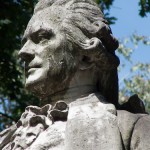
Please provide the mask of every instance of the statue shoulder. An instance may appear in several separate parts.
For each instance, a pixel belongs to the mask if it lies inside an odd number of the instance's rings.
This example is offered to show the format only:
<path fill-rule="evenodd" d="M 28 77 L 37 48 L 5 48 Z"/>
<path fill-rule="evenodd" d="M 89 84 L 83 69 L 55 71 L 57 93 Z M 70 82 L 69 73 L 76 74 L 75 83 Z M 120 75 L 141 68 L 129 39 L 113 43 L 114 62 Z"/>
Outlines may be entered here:
<path fill-rule="evenodd" d="M 134 128 L 131 139 L 131 149 L 139 149 L 146 150 L 150 150 L 150 137 L 149 139 L 150 135 L 150 115 L 146 115 L 144 116 L 139 119 L 138 120 L 135 125 Z"/>
<path fill-rule="evenodd" d="M 147 114 L 137 114 L 131 113 L 125 110 L 118 110 L 117 113 L 118 126 L 120 131 L 124 147 L 125 147 L 125 150 L 129 150 L 131 144 L 131 147 L 135 147 L 136 143 L 135 141 L 137 141 L 138 137 L 142 136 L 144 141 L 144 136 L 142 135 L 143 133 L 140 128 L 143 128 L 144 125 L 145 127 L 145 130 L 149 130 L 150 132 L 150 127 L 146 127 L 147 126 L 149 126 L 150 120 L 150 116 Z M 143 125 L 141 126 L 140 127 L 141 123 L 143 123 Z M 131 149 L 135 149 L 135 148 L 131 148 Z M 139 134 L 138 136 L 136 135 Z M 144 124 L 143 122 L 144 120 Z M 149 134 L 150 136 L 150 133 Z"/>
<path fill-rule="evenodd" d="M 144 104 L 142 99 L 139 98 L 137 94 L 135 94 L 130 97 L 128 98 L 130 99 L 120 102 L 124 104 L 121 104 L 119 109 L 121 110 L 125 110 L 135 114 L 139 113 L 137 114 L 141 113 L 142 114 L 148 114 L 146 111 Z"/>

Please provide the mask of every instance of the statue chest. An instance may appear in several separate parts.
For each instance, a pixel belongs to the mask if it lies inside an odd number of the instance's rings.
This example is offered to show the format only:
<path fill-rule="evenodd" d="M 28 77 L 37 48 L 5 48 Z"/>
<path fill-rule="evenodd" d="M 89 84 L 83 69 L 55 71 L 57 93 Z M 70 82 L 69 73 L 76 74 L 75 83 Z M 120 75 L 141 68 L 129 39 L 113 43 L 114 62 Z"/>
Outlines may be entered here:
<path fill-rule="evenodd" d="M 37 139 L 31 146 L 29 150 L 81 150 L 122 150 L 122 144 L 120 134 L 120 132 L 118 128 L 117 119 L 116 114 L 115 116 L 116 111 L 113 105 L 112 104 L 108 104 L 102 103 L 94 99 L 90 99 L 90 102 L 88 99 L 85 103 L 85 101 L 77 101 L 70 104 L 69 109 L 68 118 L 67 122 L 57 121 L 42 133 L 41 133 Z"/>
<path fill-rule="evenodd" d="M 111 150 L 122 150 L 122 144 L 120 134 L 120 130 L 119 132 L 116 116 L 116 111 L 113 105 L 111 104 L 102 103 L 98 101 L 94 98 L 93 98 L 86 101 L 80 101 L 71 103 L 69 110 L 68 118 L 66 127 L 65 144 L 65 150 Z"/>
<path fill-rule="evenodd" d="M 52 124 L 45 130 L 39 134 L 39 135 L 31 145 L 24 149 L 29 150 L 122 150 L 122 143 L 118 126 L 116 112 L 114 105 L 103 102 L 102 102 L 98 99 L 101 99 L 94 96 L 90 96 L 92 97 L 85 99 L 80 99 L 71 103 L 70 102 L 67 121 L 57 121 Z M 3 150 L 12 150 L 11 145 L 13 144 L 9 143 Z M 20 136 L 18 140 L 24 142 L 22 141 L 26 142 L 23 136 Z M 17 145 L 21 145 L 20 141 Z"/>
<path fill-rule="evenodd" d="M 73 102 L 69 105 L 69 109 L 67 122 L 57 121 L 46 130 L 42 133 L 40 134 L 38 138 L 29 149 L 30 150 L 43 150 L 45 147 L 45 150 L 122 150 L 122 143 L 120 135 L 120 133 L 117 122 L 116 111 L 114 105 L 105 103 L 104 102 L 100 102 L 98 98 L 92 97 L 92 98 L 85 100 L 85 99 Z"/>

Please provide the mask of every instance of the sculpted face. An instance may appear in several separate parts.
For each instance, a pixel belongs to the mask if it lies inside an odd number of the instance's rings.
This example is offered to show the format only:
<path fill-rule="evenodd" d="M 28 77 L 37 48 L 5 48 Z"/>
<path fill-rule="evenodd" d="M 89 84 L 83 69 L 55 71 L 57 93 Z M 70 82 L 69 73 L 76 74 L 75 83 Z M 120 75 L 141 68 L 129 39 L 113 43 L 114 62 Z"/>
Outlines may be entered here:
<path fill-rule="evenodd" d="M 34 14 L 29 23 L 25 32 L 24 37 L 25 44 L 19 53 L 20 57 L 25 61 L 26 88 L 40 98 L 45 98 L 50 96 L 51 100 L 57 95 L 64 95 L 70 97 L 71 93 L 72 92 L 81 94 L 96 91 L 101 91 L 102 95 L 111 101 L 117 100 L 112 103 L 117 103 L 118 95 L 118 84 L 117 71 L 116 69 L 119 64 L 119 59 L 115 56 L 115 51 L 118 46 L 118 41 L 113 36 L 111 30 L 103 16 L 102 12 L 92 0 L 83 0 L 81 5 L 81 1 L 75 0 L 50 0 L 46 1 L 39 1 L 34 10 Z M 78 92 L 72 91 L 73 88 L 78 90 Z M 108 96 L 111 90 L 112 95 Z M 107 80 L 108 84 L 105 84 Z M 114 81 L 111 85 L 109 84 Z M 84 88 L 86 85 L 87 89 Z M 116 96 L 114 97 L 114 92 Z M 92 87 L 94 88 L 87 88 Z"/>
<path fill-rule="evenodd" d="M 61 29 L 61 21 L 59 13 L 55 12 L 55 15 L 49 7 L 33 15 L 28 25 L 24 35 L 23 40 L 25 43 L 19 53 L 20 57 L 25 61 L 26 88 L 32 91 L 36 96 L 42 97 L 53 94 L 60 91 L 64 90 L 69 82 L 71 75 L 71 73 L 75 72 L 77 63 L 77 58 L 74 53 L 71 43 L 67 41 L 65 33 Z"/>

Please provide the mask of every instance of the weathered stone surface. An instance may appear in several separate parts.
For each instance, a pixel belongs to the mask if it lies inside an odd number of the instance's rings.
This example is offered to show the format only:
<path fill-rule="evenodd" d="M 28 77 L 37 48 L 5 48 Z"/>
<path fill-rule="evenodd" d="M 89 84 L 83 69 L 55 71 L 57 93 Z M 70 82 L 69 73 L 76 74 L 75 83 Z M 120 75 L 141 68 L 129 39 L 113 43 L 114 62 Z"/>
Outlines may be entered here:
<path fill-rule="evenodd" d="M 36 150 L 47 149 L 50 147 L 52 148 L 52 147 L 56 148 L 60 147 L 61 143 L 63 143 L 64 139 L 64 135 L 65 127 L 66 122 L 61 122 L 58 120 L 63 120 L 61 121 L 67 120 L 68 110 L 68 106 L 65 102 L 61 101 L 58 101 L 53 108 L 49 103 L 41 108 L 36 106 L 28 106 L 25 111 L 16 125 L 4 131 L 0 134 L 1 140 L 1 145 L 0 145 L 2 150 L 20 150 L 24 149 L 28 150 L 28 149 L 32 150 Z"/>
<path fill-rule="evenodd" d="M 145 114 L 133 114 L 126 111 L 117 111 L 114 105 L 106 102 L 104 98 L 100 95 L 96 93 L 97 94 L 91 94 L 78 99 L 75 101 L 70 103 L 68 107 L 63 101 L 57 102 L 54 107 L 47 105 L 41 108 L 35 106 L 31 106 L 27 107 L 25 112 L 22 116 L 17 125 L 10 128 L 4 131 L 0 134 L 1 138 L 1 145 L 2 150 L 62 150 L 93 150 L 91 149 L 98 150 L 101 148 L 103 150 L 141 150 L 149 150 L 149 143 L 147 142 L 149 139 L 149 124 L 150 120 L 149 115 Z M 58 121 L 57 115 L 52 116 L 51 113 L 54 109 L 54 111 L 58 110 L 63 114 L 59 119 L 66 120 L 68 121 Z M 68 112 L 67 111 L 69 107 L 69 112 L 67 119 L 64 119 L 64 112 Z M 54 119 L 55 116 L 57 119 Z"/>
<path fill-rule="evenodd" d="M 117 122 L 116 110 L 113 104 L 109 104 L 104 101 L 102 97 L 96 97 L 95 94 L 91 94 L 85 99 L 86 98 L 78 99 L 78 100 L 71 103 L 69 109 L 69 114 L 66 128 L 65 149 L 66 150 L 79 150 L 77 149 L 84 150 L 100 150 L 98 149 L 107 150 L 122 150 L 122 144 L 118 127 Z"/>
<path fill-rule="evenodd" d="M 43 132 L 42 132 L 32 145 L 28 148 L 26 149 L 29 150 L 64 150 L 64 144 L 65 146 L 64 142 L 65 136 L 66 122 L 58 121 L 57 121 Z"/>
<path fill-rule="evenodd" d="M 150 150 L 150 116 L 148 115 L 146 116 L 145 116 L 139 119 L 136 124 L 134 128 L 132 136 L 131 141 L 130 149 L 133 150 Z"/>
<path fill-rule="evenodd" d="M 114 54 L 118 46 L 118 42 L 113 36 L 111 30 L 98 5 L 92 0 L 40 0 L 35 7 L 34 13 L 27 27 L 23 37 L 24 45 L 18 53 L 25 63 L 25 73 L 26 79 L 25 84 L 26 88 L 41 99 L 41 103 L 43 107 L 32 106 L 28 106 L 23 114 L 17 124 L 0 133 L 0 149 L 5 150 L 125 150 L 150 150 L 150 144 L 149 135 L 150 131 L 150 118 L 141 114 L 133 114 L 126 111 L 117 111 L 118 103 L 118 83 L 117 68 L 119 64 L 119 58 Z M 144 107 L 139 99 L 134 107 L 135 99 L 131 98 L 124 109 L 129 110 L 135 113 L 145 113 Z"/>
<path fill-rule="evenodd" d="M 148 116 L 145 114 L 135 114 L 122 110 L 118 110 L 117 113 L 118 126 L 121 133 L 121 135 L 123 142 L 125 150 L 130 150 L 131 139 L 133 135 L 132 136 L 133 132 L 133 131 L 138 120 L 144 116 Z"/>
<path fill-rule="evenodd" d="M 70 95 L 71 98 L 75 93 L 78 98 L 82 95 L 92 93 L 99 90 L 103 96 L 110 102 L 116 105 L 118 104 L 118 88 L 117 67 L 119 64 L 119 58 L 114 54 L 118 46 L 118 41 L 113 36 L 111 30 L 103 16 L 103 14 L 97 4 L 92 0 L 45 0 L 47 1 L 40 0 L 35 7 L 34 13 L 26 29 L 23 37 L 24 45 L 18 54 L 25 62 L 26 81 L 25 84 L 26 88 L 42 99 L 42 104 L 45 105 L 52 102 L 56 102 L 58 100 L 64 99 L 66 95 Z M 70 92 L 75 88 L 79 89 L 74 92 Z"/>

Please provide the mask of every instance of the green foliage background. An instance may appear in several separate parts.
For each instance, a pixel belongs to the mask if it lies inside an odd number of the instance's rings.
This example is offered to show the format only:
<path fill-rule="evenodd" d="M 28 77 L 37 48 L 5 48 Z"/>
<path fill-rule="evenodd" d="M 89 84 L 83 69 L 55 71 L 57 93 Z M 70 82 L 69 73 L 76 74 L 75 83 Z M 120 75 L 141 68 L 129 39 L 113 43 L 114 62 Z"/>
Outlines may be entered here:
<path fill-rule="evenodd" d="M 36 0 L 0 0 L 0 53 L 1 51 L 0 58 L 0 130 L 4 129 L 17 121 L 27 105 L 39 105 L 39 100 L 33 96 L 24 89 L 23 69 L 23 65 L 17 55 L 18 51 L 21 46 L 21 38 L 28 22 L 33 12 L 33 10 Z M 132 79 L 128 79 L 124 80 L 124 88 L 123 86 L 120 93 L 121 99 L 124 97 L 128 97 L 132 94 L 137 92 L 142 94 L 140 96 L 145 102 L 146 106 L 150 111 L 150 103 L 148 99 L 150 100 L 150 94 L 149 96 L 150 86 L 150 81 L 148 75 L 150 72 L 150 64 L 143 64 L 139 63 L 131 69 L 131 72 L 134 72 Z M 115 0 L 96 0 L 97 3 L 100 4 L 101 8 L 110 24 L 114 24 L 117 18 L 109 13 L 109 11 L 114 1 Z M 118 50 L 119 54 L 124 56 L 127 61 L 131 61 L 130 60 L 131 55 L 134 51 L 126 46 L 127 43 L 125 38 L 123 42 L 122 40 Z M 150 0 L 139 0 L 139 16 L 144 17 L 150 12 Z M 145 45 L 149 45 L 149 42 L 146 37 L 134 35 L 128 39 L 135 45 L 142 41 Z M 138 74 L 135 73 L 137 70 Z"/>
<path fill-rule="evenodd" d="M 24 110 L 25 107 L 30 104 L 38 104 L 39 100 L 36 98 L 30 95 L 31 94 L 28 95 L 24 88 L 23 79 L 23 67 L 20 66 L 23 65 L 17 55 L 19 48 L 20 50 L 21 44 L 21 38 L 27 24 L 33 12 L 35 1 L 31 0 L 15 0 L 17 1 L 9 0 L 0 0 L 0 53 L 1 51 L 0 58 L 0 130 L 7 127 L 8 126 L 19 119 L 19 117 Z"/>

